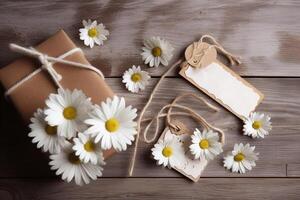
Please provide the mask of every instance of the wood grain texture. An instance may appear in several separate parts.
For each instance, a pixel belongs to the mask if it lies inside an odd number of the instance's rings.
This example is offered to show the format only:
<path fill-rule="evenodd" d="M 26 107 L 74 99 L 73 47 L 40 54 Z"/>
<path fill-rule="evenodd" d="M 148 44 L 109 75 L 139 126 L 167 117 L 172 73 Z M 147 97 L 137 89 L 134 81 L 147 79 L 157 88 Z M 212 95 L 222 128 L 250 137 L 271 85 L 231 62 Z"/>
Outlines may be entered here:
<path fill-rule="evenodd" d="M 9 42 L 15 42 L 24 45 L 31 46 L 43 40 L 61 28 L 65 29 L 78 46 L 82 47 L 88 58 L 94 65 L 100 66 L 106 76 L 119 76 L 131 65 L 143 65 L 140 54 L 143 39 L 150 36 L 157 35 L 168 39 L 175 48 L 173 62 L 179 58 L 188 44 L 198 39 L 202 34 L 209 33 L 213 35 L 230 51 L 243 57 L 244 64 L 239 67 L 233 67 L 233 70 L 242 75 L 251 76 L 300 76 L 299 66 L 300 62 L 300 29 L 299 25 L 300 13 L 300 2 L 293 0 L 276 1 L 272 0 L 260 1 L 246 0 L 237 2 L 233 0 L 225 1 L 220 0 L 208 1 L 187 0 L 183 1 L 179 0 L 132 1 L 128 0 L 76 1 L 67 1 L 57 0 L 40 2 L 35 0 L 21 1 L 8 0 L 0 2 L 0 45 L 2 49 L 0 53 L 0 60 L 2 65 L 7 64 L 15 58 L 16 54 L 9 52 L 7 46 Z M 81 20 L 89 18 L 95 19 L 105 24 L 111 32 L 109 39 L 104 46 L 91 49 L 84 47 L 78 36 L 78 30 L 81 26 Z M 150 69 L 152 75 L 159 76 L 166 68 Z"/>
<path fill-rule="evenodd" d="M 290 163 L 287 165 L 287 176 L 290 177 L 299 177 L 300 175 L 300 163 Z M 294 162 L 298 162 L 297 161 L 299 162 L 299 159 Z"/>
<path fill-rule="evenodd" d="M 272 117 L 273 127 L 271 135 L 262 140 L 255 140 L 242 135 L 242 124 L 240 120 L 222 108 L 219 113 L 211 113 L 202 105 L 192 103 L 186 99 L 187 104 L 191 105 L 210 122 L 224 130 L 226 135 L 226 143 L 224 147 L 224 153 L 232 149 L 234 143 L 240 142 L 254 144 L 260 155 L 256 167 L 251 171 L 243 175 L 230 173 L 222 167 L 222 155 L 208 164 L 199 182 L 194 184 L 174 171 L 156 166 L 150 154 L 151 144 L 140 143 L 138 152 L 134 178 L 126 178 L 129 161 L 133 148 L 114 156 L 107 161 L 103 178 L 84 187 L 80 187 L 62 182 L 49 168 L 47 155 L 36 149 L 27 136 L 28 130 L 23 126 L 12 105 L 4 100 L 2 87 L 0 90 L 0 199 L 81 199 L 221 199 L 300 199 L 300 166 L 299 162 L 300 140 L 299 134 L 300 130 L 300 25 L 300 0 L 267 0 L 263 1 L 245 0 L 241 1 L 229 0 L 225 1 L 219 0 L 200 1 L 194 0 L 155 0 L 151 1 L 141 0 L 102 0 L 80 1 L 60 0 L 46 1 L 30 0 L 24 1 L 6 0 L 0 2 L 0 68 L 20 56 L 9 51 L 7 47 L 11 41 L 26 46 L 32 46 L 44 40 L 61 28 L 65 30 L 76 44 L 81 47 L 92 64 L 102 69 L 107 78 L 107 82 L 118 95 L 125 97 L 127 102 L 141 109 L 158 78 L 152 78 L 149 86 L 143 93 L 131 94 L 125 89 L 120 77 L 127 68 L 134 64 L 140 65 L 154 77 L 159 77 L 168 68 L 162 67 L 151 69 L 144 65 L 140 56 L 143 39 L 155 35 L 163 37 L 170 41 L 175 48 L 172 63 L 182 56 L 185 48 L 203 34 L 212 34 L 231 52 L 242 56 L 243 64 L 232 68 L 265 94 L 265 100 L 256 110 L 269 113 Z M 178 77 L 177 69 L 164 82 L 158 92 L 151 107 L 147 112 L 147 117 L 153 117 L 158 110 L 177 95 L 186 92 L 192 92 L 207 97 L 186 81 Z M 79 40 L 78 33 L 82 20 L 90 18 L 105 23 L 111 34 L 104 46 L 89 49 Z M 194 128 L 196 124 L 188 119 L 182 119 L 189 127 Z"/>
<path fill-rule="evenodd" d="M 272 116 L 273 128 L 271 135 L 262 140 L 254 140 L 246 136 L 242 136 L 242 122 L 228 111 L 225 110 L 183 79 L 179 78 L 168 78 L 163 83 L 158 91 L 153 103 L 147 113 L 147 117 L 153 117 L 160 108 L 169 102 L 177 95 L 186 92 L 191 92 L 203 96 L 209 101 L 221 108 L 220 113 L 212 113 L 203 105 L 197 104 L 193 107 L 209 121 L 216 126 L 221 128 L 225 131 L 226 139 L 226 143 L 224 147 L 224 154 L 232 148 L 234 144 L 239 142 L 248 143 L 256 146 L 256 150 L 260 153 L 259 160 L 255 169 L 243 175 L 230 173 L 222 167 L 222 155 L 210 163 L 204 172 L 203 177 L 286 177 L 286 165 L 299 160 L 300 142 L 299 134 L 300 128 L 300 95 L 299 91 L 300 83 L 300 79 L 294 78 L 248 78 L 247 80 L 265 94 L 266 98 L 257 110 L 268 113 Z M 55 175 L 49 169 L 47 156 L 38 151 L 27 136 L 24 127 L 18 125 L 15 112 L 2 100 L 3 105 L 1 109 L 6 109 L 1 115 L 9 117 L 2 120 L 1 126 L 0 130 L 6 130 L 1 137 L 0 152 L 3 152 L 5 156 L 0 158 L 0 176 L 5 177 L 47 177 Z M 151 157 L 150 150 L 153 144 L 147 144 L 140 142 L 134 177 L 180 177 L 181 175 L 171 170 L 161 168 L 156 166 L 154 161 Z M 121 82 L 120 78 L 110 78 L 106 81 L 118 95 L 124 96 L 128 102 L 140 110 L 144 104 L 153 85 L 159 79 L 153 78 L 150 85 L 144 92 L 137 94 L 128 93 Z M 126 177 L 130 157 L 133 149 L 129 147 L 128 151 L 120 153 L 109 160 L 104 173 L 105 177 Z M 194 122 L 189 119 L 184 120 L 191 128 L 196 126 Z M 186 103 L 193 104 L 193 101 L 186 100 Z"/>
<path fill-rule="evenodd" d="M 236 178 L 232 179 L 218 178 L 202 178 L 199 183 L 190 183 L 183 178 L 149 178 L 145 179 L 135 178 L 122 179 L 116 178 L 104 178 L 83 187 L 79 187 L 74 185 L 56 181 L 52 179 L 45 179 L 41 180 L 33 179 L 18 179 L 14 180 L 8 179 L 4 179 L 0 180 L 0 194 L 7 200 L 13 199 L 32 200 L 42 199 L 53 200 L 62 199 L 75 200 L 90 199 L 88 200 L 103 199 L 112 199 L 116 200 L 121 199 L 137 200 L 166 199 L 182 200 L 201 199 L 220 199 L 220 197 L 225 200 L 240 199 L 250 200 L 265 199 L 279 200 L 286 199 L 290 200 L 299 199 L 300 191 L 300 178 L 291 179 L 283 178 L 279 179 L 253 178 Z"/>

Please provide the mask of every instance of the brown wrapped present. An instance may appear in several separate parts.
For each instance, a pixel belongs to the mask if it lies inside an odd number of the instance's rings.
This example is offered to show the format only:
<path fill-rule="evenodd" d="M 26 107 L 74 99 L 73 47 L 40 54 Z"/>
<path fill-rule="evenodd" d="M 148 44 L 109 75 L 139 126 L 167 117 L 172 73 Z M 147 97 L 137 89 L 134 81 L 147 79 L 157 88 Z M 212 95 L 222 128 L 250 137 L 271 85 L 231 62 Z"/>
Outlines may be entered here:
<path fill-rule="evenodd" d="M 25 123 L 28 124 L 35 111 L 39 108 L 45 108 L 45 101 L 48 97 L 50 93 L 56 93 L 57 87 L 51 79 L 48 73 L 43 70 L 19 86 L 10 93 L 9 96 L 14 105 L 21 115 Z M 69 65 L 58 63 L 54 63 L 53 67 L 62 77 L 60 84 L 65 88 L 72 90 L 76 88 L 82 90 L 89 98 L 90 96 L 93 103 L 99 103 L 108 97 L 112 97 L 114 94 L 110 88 L 100 76 L 92 70 L 79 68 Z M 41 66 L 37 59 L 32 59 L 28 57 L 24 57 L 17 60 L 0 70 L 0 79 L 3 86 L 7 90 Z M 57 57 L 77 47 L 75 45 L 63 30 L 61 30 L 42 43 L 35 47 L 36 50 L 47 55 L 54 57 Z M 81 51 L 77 51 L 63 59 L 70 61 L 90 65 L 89 63 Z M 105 158 L 113 152 L 111 151 L 105 152 Z"/>

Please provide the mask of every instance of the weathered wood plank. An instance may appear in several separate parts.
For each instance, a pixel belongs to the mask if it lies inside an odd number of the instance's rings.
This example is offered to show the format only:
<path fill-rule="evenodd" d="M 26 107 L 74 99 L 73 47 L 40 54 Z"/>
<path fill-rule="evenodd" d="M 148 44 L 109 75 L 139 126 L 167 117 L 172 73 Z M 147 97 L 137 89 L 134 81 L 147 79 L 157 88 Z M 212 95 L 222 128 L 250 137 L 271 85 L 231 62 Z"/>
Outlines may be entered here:
<path fill-rule="evenodd" d="M 300 62 L 300 29 L 299 25 L 300 15 L 300 2 L 291 0 L 283 1 L 268 0 L 264 1 L 254 1 L 248 0 L 237 3 L 233 0 L 227 1 L 218 0 L 214 1 L 199 1 L 195 0 L 177 1 L 163 1 L 159 0 L 151 1 L 114 1 L 110 0 L 98 1 L 74 1 L 70 2 L 61 0 L 51 1 L 17 1 L 9 0 L 0 2 L 0 45 L 2 49 L 0 56 L 1 65 L 7 64 L 15 58 L 16 54 L 10 52 L 7 47 L 8 43 L 14 42 L 30 46 L 43 40 L 61 28 L 65 29 L 79 46 L 83 48 L 89 60 L 104 71 L 106 76 L 119 76 L 131 65 L 142 65 L 140 53 L 143 38 L 150 36 L 157 35 L 167 38 L 175 47 L 174 58 L 172 62 L 179 58 L 187 45 L 196 40 L 203 34 L 208 33 L 212 34 L 229 50 L 243 57 L 244 64 L 240 67 L 234 67 L 234 70 L 242 75 L 253 76 L 300 76 L 299 66 Z M 104 23 L 112 33 L 104 46 L 91 49 L 84 47 L 78 36 L 78 30 L 81 26 L 81 20 L 90 18 L 96 19 Z M 152 75 L 161 75 L 165 68 L 151 69 Z"/>
<path fill-rule="evenodd" d="M 119 153 L 108 160 L 103 177 L 87 186 L 80 187 L 63 182 L 50 171 L 48 164 L 48 156 L 36 149 L 27 136 L 28 130 L 22 125 L 13 107 L 4 100 L 0 86 L 0 199 L 129 199 L 272 199 L 299 199 L 300 193 L 299 135 L 300 129 L 300 78 L 277 78 L 273 76 L 286 77 L 300 77 L 299 65 L 300 61 L 300 2 L 295 0 L 275 0 L 258 1 L 248 0 L 237 2 L 233 0 L 224 1 L 220 0 L 208 1 L 187 0 L 149 1 L 109 0 L 95 1 L 70 1 L 66 0 L 42 1 L 33 0 L 21 1 L 8 0 L 0 2 L 0 64 L 0 68 L 19 56 L 8 50 L 7 45 L 12 42 L 30 46 L 42 41 L 61 28 L 65 29 L 75 43 L 82 48 L 93 65 L 99 66 L 108 78 L 107 82 L 119 96 L 125 96 L 128 103 L 134 105 L 140 110 L 144 104 L 154 84 L 159 79 L 153 78 L 149 87 L 143 93 L 133 94 L 126 91 L 119 78 L 127 68 L 134 64 L 140 65 L 154 76 L 160 76 L 167 68 L 162 67 L 150 69 L 143 65 L 140 54 L 143 38 L 155 35 L 161 36 L 169 40 L 175 47 L 173 62 L 179 58 L 188 44 L 198 39 L 202 34 L 209 33 L 213 35 L 231 52 L 242 56 L 244 64 L 232 69 L 243 76 L 265 77 L 247 79 L 265 94 L 266 98 L 257 110 L 271 114 L 274 128 L 270 136 L 263 140 L 255 140 L 241 135 L 242 122 L 223 108 L 218 114 L 209 113 L 204 106 L 197 104 L 193 107 L 216 126 L 224 129 L 226 136 L 226 143 L 224 147 L 224 154 L 209 164 L 199 182 L 194 184 L 174 171 L 156 166 L 150 155 L 151 144 L 140 143 L 138 152 L 134 178 L 126 178 L 132 147 L 126 152 Z M 260 159 L 253 171 L 243 175 L 230 173 L 222 167 L 222 156 L 238 142 L 249 143 L 256 146 Z M 91 49 L 84 47 L 82 42 L 78 40 L 78 30 L 81 26 L 81 19 L 95 19 L 104 23 L 112 33 L 104 46 Z M 189 92 L 204 95 L 184 80 L 177 78 L 168 78 L 163 84 L 147 114 L 151 118 L 165 104 L 178 94 Z M 190 120 L 185 119 L 186 124 L 192 128 L 196 125 Z M 177 76 L 177 70 L 170 75 Z"/>
<path fill-rule="evenodd" d="M 287 166 L 287 176 L 290 177 L 300 177 L 300 163 L 289 163 Z M 295 160 L 295 162 L 299 161 L 299 159 L 297 160 Z"/>
<path fill-rule="evenodd" d="M 52 179 L 0 179 L 0 199 L 17 199 L 22 200 L 45 199 L 49 200 L 64 199 L 74 200 L 89 199 L 124 199 L 137 200 L 142 199 L 146 200 L 155 199 L 178 199 L 182 200 L 199 199 L 256 199 L 267 199 L 278 200 L 287 199 L 291 200 L 295 199 L 299 199 L 300 191 L 300 179 L 274 178 L 276 179 L 260 178 L 206 178 L 200 179 L 198 183 L 189 184 L 186 180 L 178 178 L 148 178 L 144 179 L 134 178 L 104 178 L 85 186 L 81 187 L 59 181 Z"/>
<path fill-rule="evenodd" d="M 242 124 L 240 120 L 224 109 L 217 113 L 211 113 L 202 105 L 196 104 L 197 111 L 211 122 L 225 131 L 226 137 L 226 143 L 224 147 L 225 153 L 231 149 L 235 143 L 240 142 L 249 143 L 256 146 L 259 153 L 260 151 L 260 159 L 257 163 L 257 167 L 252 171 L 243 175 L 229 173 L 222 166 L 222 156 L 211 162 L 203 173 L 203 177 L 282 177 L 286 177 L 286 164 L 293 163 L 299 159 L 298 153 L 300 149 L 299 143 L 300 119 L 300 95 L 299 91 L 300 83 L 300 79 L 294 78 L 269 78 L 265 79 L 259 78 L 248 78 L 247 80 L 264 93 L 266 98 L 258 108 L 259 111 L 270 113 L 272 117 L 273 126 L 273 130 L 270 135 L 263 140 L 254 140 L 248 137 L 242 135 L 241 128 Z M 2 98 L 0 102 L 1 108 L 1 124 L 0 159 L 0 177 L 46 177 L 53 176 L 54 173 L 49 170 L 47 156 L 36 150 L 34 145 L 30 143 L 30 139 L 26 135 L 27 130 L 20 126 L 15 112 Z M 151 107 L 147 113 L 148 116 L 154 116 L 158 109 L 170 101 L 177 95 L 186 92 L 192 92 L 204 96 L 201 92 L 184 80 L 179 78 L 168 78 L 163 83 L 157 94 Z M 151 144 L 140 143 L 135 172 L 134 176 L 139 177 L 181 177 L 176 172 L 156 166 L 150 155 Z M 137 94 L 132 94 L 126 91 L 119 78 L 108 78 L 107 82 L 119 96 L 125 96 L 128 103 L 133 105 L 140 109 L 144 104 L 150 91 L 157 79 L 153 78 L 149 87 L 144 92 Z M 132 147 L 127 152 L 123 152 L 113 157 L 109 160 L 104 173 L 105 177 L 125 177 L 127 174 L 127 170 Z M 192 128 L 195 124 L 190 119 L 186 121 Z"/>

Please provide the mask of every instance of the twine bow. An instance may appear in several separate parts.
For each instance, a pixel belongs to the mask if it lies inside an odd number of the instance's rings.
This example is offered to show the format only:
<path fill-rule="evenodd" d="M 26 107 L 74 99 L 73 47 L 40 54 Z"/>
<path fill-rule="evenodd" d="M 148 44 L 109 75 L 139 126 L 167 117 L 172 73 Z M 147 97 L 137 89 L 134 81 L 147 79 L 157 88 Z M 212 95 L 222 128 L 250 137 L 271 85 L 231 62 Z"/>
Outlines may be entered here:
<path fill-rule="evenodd" d="M 38 56 L 38 58 L 42 65 L 41 68 L 44 68 L 42 69 L 47 70 L 50 75 L 58 82 L 62 79 L 62 76 L 56 72 L 57 71 L 53 68 L 53 64 L 52 63 L 48 61 L 48 57 L 49 56 L 45 55 L 42 54 Z"/>
<path fill-rule="evenodd" d="M 62 76 L 53 68 L 53 64 L 58 63 L 64 64 L 80 68 L 88 69 L 93 71 L 98 74 L 98 75 L 104 79 L 104 77 L 101 71 L 93 66 L 76 62 L 65 60 L 63 59 L 77 52 L 81 52 L 83 51 L 79 48 L 74 48 L 70 50 L 58 57 L 52 57 L 40 52 L 37 50 L 31 47 L 32 48 L 27 48 L 20 46 L 16 44 L 10 44 L 9 46 L 11 50 L 31 57 L 36 58 L 42 63 L 41 67 L 37 69 L 16 83 L 12 86 L 5 92 L 5 96 L 9 95 L 12 92 L 17 88 L 37 74 L 43 70 L 45 70 L 50 76 L 52 80 L 53 80 L 57 87 L 63 89 L 63 88 L 60 83 L 61 79 L 62 81 Z"/>

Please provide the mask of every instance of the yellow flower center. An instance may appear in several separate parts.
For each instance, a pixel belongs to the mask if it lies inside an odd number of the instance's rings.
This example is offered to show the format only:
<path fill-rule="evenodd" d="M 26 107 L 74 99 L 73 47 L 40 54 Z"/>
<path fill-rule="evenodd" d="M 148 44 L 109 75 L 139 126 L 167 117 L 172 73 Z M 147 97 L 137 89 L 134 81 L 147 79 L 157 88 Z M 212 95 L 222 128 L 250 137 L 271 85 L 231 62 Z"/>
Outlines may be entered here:
<path fill-rule="evenodd" d="M 68 156 L 68 160 L 73 164 L 80 164 L 80 160 L 78 156 L 76 156 L 74 152 L 70 153 Z"/>
<path fill-rule="evenodd" d="M 106 121 L 105 126 L 107 131 L 112 132 L 114 132 L 118 130 L 120 125 L 118 120 L 114 118 L 110 118 L 110 119 Z"/>
<path fill-rule="evenodd" d="M 152 49 L 152 54 L 154 57 L 158 57 L 161 56 L 162 51 L 161 48 L 157 47 L 156 47 Z"/>
<path fill-rule="evenodd" d="M 97 36 L 98 36 L 99 33 L 97 29 L 95 28 L 90 28 L 88 31 L 88 33 L 89 37 L 93 38 Z"/>
<path fill-rule="evenodd" d="M 57 133 L 57 126 L 53 126 L 47 125 L 45 127 L 45 132 L 49 135 L 56 135 Z"/>
<path fill-rule="evenodd" d="M 84 149 L 88 152 L 93 152 L 95 149 L 95 144 L 91 141 L 87 141 L 84 145 Z"/>
<path fill-rule="evenodd" d="M 209 148 L 210 144 L 209 146 L 209 141 L 206 139 L 202 139 L 199 143 L 199 145 L 201 149 L 205 149 Z"/>
<path fill-rule="evenodd" d="M 234 156 L 234 160 L 237 162 L 240 162 L 244 160 L 245 158 L 244 154 L 242 153 L 238 153 L 238 154 Z"/>
<path fill-rule="evenodd" d="M 140 73 L 134 73 L 133 75 L 132 73 L 131 80 L 134 82 L 139 82 L 141 79 L 142 78 Z"/>
<path fill-rule="evenodd" d="M 170 157 L 173 153 L 173 149 L 171 147 L 167 146 L 165 147 L 164 148 L 162 151 L 163 156 L 168 157 Z"/>
<path fill-rule="evenodd" d="M 261 121 L 254 121 L 252 125 L 253 128 L 256 129 L 256 130 L 261 128 L 262 126 L 262 125 Z"/>
<path fill-rule="evenodd" d="M 68 106 L 70 107 L 66 107 L 63 111 L 63 114 L 64 118 L 69 119 L 67 120 L 72 120 L 76 118 L 77 114 L 77 112 L 75 108 L 71 106 Z"/>

